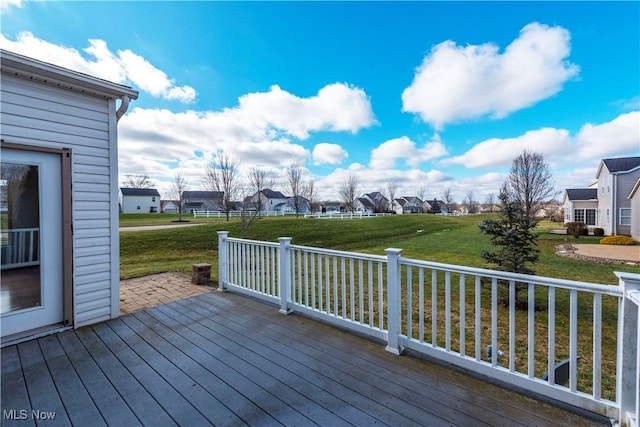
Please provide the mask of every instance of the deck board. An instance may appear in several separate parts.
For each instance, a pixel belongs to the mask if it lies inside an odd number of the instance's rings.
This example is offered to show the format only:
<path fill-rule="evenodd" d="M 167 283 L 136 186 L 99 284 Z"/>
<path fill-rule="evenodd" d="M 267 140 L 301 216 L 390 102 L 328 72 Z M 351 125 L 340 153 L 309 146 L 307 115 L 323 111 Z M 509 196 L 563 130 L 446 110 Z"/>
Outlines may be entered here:
<path fill-rule="evenodd" d="M 383 350 L 385 345 L 294 314 L 286 316 L 279 313 L 277 307 L 234 294 L 213 292 L 167 304 L 73 331 L 67 331 L 2 349 L 2 408 L 28 411 L 27 420 L 3 419 L 2 426 L 35 425 L 31 410 L 56 411 L 55 422 L 37 423 L 41 425 L 230 425 L 280 425 L 361 426 L 380 425 L 401 426 L 422 425 L 498 426 L 505 425 L 606 425 L 606 420 L 585 417 L 496 386 L 439 365 L 408 356 L 396 356 Z"/>

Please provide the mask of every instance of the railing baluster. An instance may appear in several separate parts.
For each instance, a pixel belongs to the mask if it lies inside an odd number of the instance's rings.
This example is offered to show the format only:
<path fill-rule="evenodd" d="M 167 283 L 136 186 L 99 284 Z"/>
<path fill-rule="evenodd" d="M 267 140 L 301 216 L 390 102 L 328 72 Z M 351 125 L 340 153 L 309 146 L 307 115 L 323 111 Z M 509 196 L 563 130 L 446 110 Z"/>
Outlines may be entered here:
<path fill-rule="evenodd" d="M 601 400 L 601 385 L 602 371 L 601 364 L 602 350 L 601 346 L 602 338 L 602 294 L 594 293 L 593 296 L 593 371 L 593 397 L 597 400 Z"/>
<path fill-rule="evenodd" d="M 446 270 L 445 275 L 445 349 L 448 353 L 451 349 L 451 272 Z"/>
<path fill-rule="evenodd" d="M 412 267 L 407 265 L 406 270 L 407 296 L 406 307 L 407 324 L 406 326 L 407 330 L 406 334 L 410 339 L 412 336 L 412 313 L 413 309 L 412 305 Z"/>
<path fill-rule="evenodd" d="M 354 263 L 354 259 L 350 258 L 349 262 L 350 274 L 350 318 L 353 322 L 355 319 L 355 278 Z"/>
<path fill-rule="evenodd" d="M 492 348 L 491 357 L 491 364 L 493 367 L 497 367 L 498 345 L 498 332 L 497 328 L 498 324 L 497 318 L 498 312 L 497 308 L 498 306 L 498 287 L 497 278 L 492 278 L 491 299 L 492 303 L 491 324 L 491 344 Z"/>
<path fill-rule="evenodd" d="M 431 318 L 432 326 L 432 332 L 431 343 L 433 347 L 437 347 L 437 323 L 438 325 L 437 318 L 437 270 L 432 269 L 432 278 L 431 283 L 432 298 L 431 302 L 432 310 L 432 320 Z"/>
<path fill-rule="evenodd" d="M 383 313 L 384 313 L 384 294 L 385 296 L 384 287 L 383 265 L 381 262 L 377 262 L 378 266 L 378 312 L 379 326 L 380 330 L 385 329 L 384 321 L 385 317 Z M 402 290 L 400 285 L 398 283 L 398 290 L 400 296 L 402 291 Z"/>
<path fill-rule="evenodd" d="M 424 322 L 425 324 L 424 307 L 424 268 L 419 267 L 419 325 L 419 340 L 422 344 L 424 341 L 425 327 Z"/>
<path fill-rule="evenodd" d="M 325 294 L 326 302 L 325 309 L 327 313 L 331 313 L 331 300 L 330 302 L 331 294 L 331 286 L 330 263 L 330 256 L 325 254 L 324 266 L 325 264 L 325 282 L 326 290 Z"/>
<path fill-rule="evenodd" d="M 317 309 L 316 298 L 316 270 L 315 261 L 316 255 L 312 253 L 311 254 L 311 275 L 310 273 L 311 278 L 311 282 L 312 302 L 312 307 L 313 309 Z"/>
<path fill-rule="evenodd" d="M 358 319 L 360 323 L 364 323 L 364 267 L 363 260 L 359 258 L 358 262 L 359 268 L 358 267 L 359 272 L 358 277 L 359 275 L 359 319 Z"/>
<path fill-rule="evenodd" d="M 535 285 L 529 282 L 528 287 L 528 342 L 527 346 L 528 350 L 528 365 L 527 369 L 529 378 L 535 378 Z"/>
<path fill-rule="evenodd" d="M 460 320 L 459 343 L 459 353 L 463 356 L 467 355 L 466 354 L 466 294 L 465 273 L 461 273 L 459 279 L 459 292 L 460 296 L 459 301 L 459 308 L 460 312 L 459 314 Z"/>
<path fill-rule="evenodd" d="M 570 386 L 571 392 L 575 393 L 577 389 L 577 343 L 578 321 L 578 306 L 577 291 L 573 289 L 570 292 L 570 361 L 571 359 L 570 368 Z"/>
<path fill-rule="evenodd" d="M 372 261 L 368 261 L 368 302 L 369 322 L 369 326 L 373 327 L 374 321 L 373 298 L 373 268 Z"/>
<path fill-rule="evenodd" d="M 346 288 L 346 260 L 343 256 L 341 259 L 341 291 L 342 299 L 341 297 L 342 303 L 342 317 L 347 318 L 346 303 L 347 305 Z"/>
<path fill-rule="evenodd" d="M 514 373 L 515 369 L 515 331 L 516 327 L 515 322 L 516 304 L 515 306 L 516 294 L 516 285 L 514 280 L 509 280 L 509 308 L 510 306 L 509 315 L 509 370 Z"/>
<path fill-rule="evenodd" d="M 337 266 L 338 266 L 337 260 L 338 261 L 336 256 L 334 256 L 333 259 L 333 284 L 334 290 L 333 288 L 334 310 L 334 315 L 338 316 L 339 311 L 338 310 L 339 303 L 338 298 L 339 300 L 338 289 L 338 270 Z"/>
<path fill-rule="evenodd" d="M 475 338 L 475 357 L 476 361 L 480 361 L 482 356 L 481 339 L 481 277 L 477 275 L 475 277 L 475 332 L 474 330 Z"/>
<path fill-rule="evenodd" d="M 323 302 L 324 304 L 323 295 L 323 288 L 324 284 L 323 277 L 323 265 L 322 267 L 323 261 L 323 255 L 318 255 L 317 261 L 318 263 L 317 271 L 318 277 L 318 299 L 319 305 L 318 309 L 323 312 Z"/>
<path fill-rule="evenodd" d="M 548 364 L 547 368 L 548 376 L 548 383 L 552 385 L 555 384 L 555 372 L 554 368 L 555 364 L 555 328 L 556 324 L 555 317 L 555 287 L 550 286 L 548 290 L 548 335 L 549 333 L 548 342 Z"/>

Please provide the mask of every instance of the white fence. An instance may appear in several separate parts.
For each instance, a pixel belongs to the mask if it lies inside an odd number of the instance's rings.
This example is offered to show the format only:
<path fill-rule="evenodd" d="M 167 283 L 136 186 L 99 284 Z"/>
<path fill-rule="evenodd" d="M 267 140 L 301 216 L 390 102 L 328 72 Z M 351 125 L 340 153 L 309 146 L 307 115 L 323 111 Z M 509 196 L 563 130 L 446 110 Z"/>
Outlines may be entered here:
<path fill-rule="evenodd" d="M 220 211 L 193 210 L 193 214 L 194 218 L 226 218 L 226 212 Z M 264 211 L 258 214 L 263 217 L 283 216 L 286 214 L 282 212 Z M 238 211 L 234 211 L 229 213 L 229 217 L 239 217 L 243 214 Z M 252 212 L 248 215 L 253 215 L 256 213 Z"/>
<path fill-rule="evenodd" d="M 386 257 L 293 245 L 290 238 L 281 238 L 275 243 L 229 238 L 227 232 L 219 232 L 219 289 L 249 294 L 278 304 L 282 313 L 297 312 L 386 341 L 386 349 L 396 354 L 409 349 L 557 400 L 617 419 L 624 425 L 637 425 L 640 386 L 640 345 L 639 332 L 640 274 L 618 273 L 619 285 L 601 285 L 414 260 L 402 257 L 401 249 L 386 249 Z M 556 363 L 565 359 L 568 387 L 556 382 L 565 382 L 562 370 L 556 370 Z"/>
<path fill-rule="evenodd" d="M 18 268 L 39 265 L 40 261 L 39 250 L 39 228 L 17 228 L 15 229 L 2 230 L 1 244 L 2 269 Z"/>
<path fill-rule="evenodd" d="M 315 218 L 338 219 L 342 220 L 349 219 L 357 219 L 377 217 L 391 215 L 387 213 L 377 213 L 355 212 L 330 212 L 326 213 L 305 214 L 304 218 Z"/>

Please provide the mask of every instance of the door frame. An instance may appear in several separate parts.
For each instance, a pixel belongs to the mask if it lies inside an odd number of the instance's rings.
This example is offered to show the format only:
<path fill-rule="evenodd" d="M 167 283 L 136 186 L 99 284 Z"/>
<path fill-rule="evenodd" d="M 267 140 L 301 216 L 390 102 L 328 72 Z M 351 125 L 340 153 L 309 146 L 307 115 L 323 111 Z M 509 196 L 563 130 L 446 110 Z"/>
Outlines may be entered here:
<path fill-rule="evenodd" d="M 0 148 L 5 149 L 11 149 L 31 152 L 48 153 L 60 155 L 61 177 L 61 184 L 62 234 L 62 264 L 63 320 L 63 326 L 73 326 L 73 248 L 72 207 L 72 193 L 71 150 L 68 148 L 55 148 L 40 146 L 35 146 L 6 142 L 3 138 L 0 141 Z"/>

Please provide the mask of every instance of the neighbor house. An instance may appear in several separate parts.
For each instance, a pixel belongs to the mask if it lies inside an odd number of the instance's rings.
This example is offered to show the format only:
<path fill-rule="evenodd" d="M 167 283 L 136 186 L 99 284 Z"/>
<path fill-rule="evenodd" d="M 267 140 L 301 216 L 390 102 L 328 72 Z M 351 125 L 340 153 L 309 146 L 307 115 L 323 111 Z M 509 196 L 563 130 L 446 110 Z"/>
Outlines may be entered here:
<path fill-rule="evenodd" d="M 565 190 L 564 203 L 564 222 L 583 222 L 588 226 L 602 228 L 606 235 L 632 235 L 634 226 L 640 216 L 640 211 L 633 202 L 633 198 L 637 192 L 636 186 L 640 176 L 640 157 L 624 157 L 601 160 L 595 177 L 597 181 L 588 188 Z"/>
<path fill-rule="evenodd" d="M 358 202 L 360 203 L 358 210 L 365 212 L 369 214 L 374 213 L 380 213 L 387 212 L 390 208 L 389 201 L 382 193 L 378 192 L 373 192 L 371 193 L 365 194 L 358 198 Z"/>
<path fill-rule="evenodd" d="M 179 201 L 173 200 L 161 200 L 161 213 L 166 213 L 175 214 L 179 212 Z"/>
<path fill-rule="evenodd" d="M 565 189 L 563 205 L 564 213 L 564 223 L 575 222 L 580 222 L 584 223 L 591 228 L 595 227 L 597 223 L 598 201 L 596 188 L 583 188 L 579 189 Z"/>
<path fill-rule="evenodd" d="M 640 179 L 638 179 L 635 184 L 628 196 L 630 203 L 632 215 L 631 218 L 630 233 L 633 239 L 640 242 Z"/>
<path fill-rule="evenodd" d="M 596 173 L 598 198 L 598 205 L 597 226 L 604 229 L 606 235 L 631 235 L 632 215 L 639 216 L 640 212 L 632 213 L 631 201 L 628 197 L 640 176 L 640 157 L 602 159 Z"/>
<path fill-rule="evenodd" d="M 0 143 L 3 206 L 6 206 L 1 245 L 2 274 L 0 298 L 1 332 L 3 345 L 66 328 L 76 328 L 119 316 L 119 240 L 117 123 L 128 107 L 129 101 L 138 97 L 138 92 L 130 88 L 0 49 Z"/>
<path fill-rule="evenodd" d="M 157 189 L 143 188 L 120 188 L 121 196 L 121 213 L 156 213 L 160 212 L 160 195 Z"/>
<path fill-rule="evenodd" d="M 284 195 L 282 192 L 269 189 L 265 189 L 257 192 L 251 196 L 247 196 L 244 201 L 244 207 L 246 210 L 253 211 L 259 210 L 264 213 L 279 214 L 294 212 L 293 207 L 293 203 L 290 197 Z"/>
<path fill-rule="evenodd" d="M 420 198 L 412 196 L 405 196 L 400 198 L 394 199 L 391 210 L 397 214 L 421 213 L 425 211 L 423 207 L 424 203 Z"/>
<path fill-rule="evenodd" d="M 182 196 L 182 213 L 192 213 L 195 211 L 224 211 L 224 206 L 223 200 L 224 198 L 224 192 L 220 191 L 183 191 Z"/>

